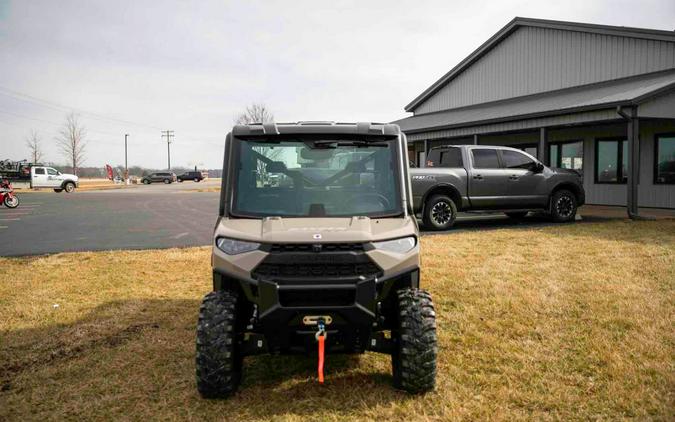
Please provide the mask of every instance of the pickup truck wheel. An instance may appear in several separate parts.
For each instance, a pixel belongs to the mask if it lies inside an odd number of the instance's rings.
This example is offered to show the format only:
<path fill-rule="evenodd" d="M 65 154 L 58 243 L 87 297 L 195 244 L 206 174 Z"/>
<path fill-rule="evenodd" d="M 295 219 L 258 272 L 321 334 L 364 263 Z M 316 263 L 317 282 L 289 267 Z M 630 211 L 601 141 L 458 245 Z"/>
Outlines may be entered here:
<path fill-rule="evenodd" d="M 199 182 L 200 180 L 198 178 L 194 178 L 194 182 Z"/>
<path fill-rule="evenodd" d="M 555 192 L 551 200 L 551 216 L 554 222 L 569 222 L 575 219 L 577 208 L 577 201 L 575 196 L 570 190 L 562 189 L 556 192 Z"/>
<path fill-rule="evenodd" d="M 71 182 L 66 182 L 63 188 L 67 193 L 72 193 L 75 189 L 75 184 Z"/>
<path fill-rule="evenodd" d="M 177 182 L 181 183 L 185 180 L 182 179 L 177 179 Z"/>
<path fill-rule="evenodd" d="M 144 179 L 143 178 L 142 183 L 147 185 L 151 183 L 148 179 Z"/>
<path fill-rule="evenodd" d="M 512 219 L 517 220 L 523 219 L 528 213 L 529 212 L 505 212 L 505 215 Z"/>
<path fill-rule="evenodd" d="M 237 311 L 239 308 L 237 295 L 228 291 L 215 291 L 206 295 L 201 304 L 197 328 L 196 349 L 196 375 L 197 389 L 204 398 L 225 398 L 235 393 L 241 381 L 243 358 L 240 354 L 236 334 Z"/>
<path fill-rule="evenodd" d="M 168 179 L 164 179 L 164 183 L 166 184 L 170 184 L 172 182 Z"/>
<path fill-rule="evenodd" d="M 457 207 L 453 200 L 447 196 L 443 195 L 434 195 L 426 202 L 423 215 L 423 222 L 426 228 L 434 230 L 446 230 L 453 226 L 457 215 Z"/>
<path fill-rule="evenodd" d="M 397 291 L 397 326 L 392 335 L 396 342 L 392 359 L 392 367 L 394 386 L 411 393 L 421 393 L 432 390 L 435 386 L 437 353 L 438 349 L 434 306 L 430 294 L 422 290 L 410 288 Z"/>

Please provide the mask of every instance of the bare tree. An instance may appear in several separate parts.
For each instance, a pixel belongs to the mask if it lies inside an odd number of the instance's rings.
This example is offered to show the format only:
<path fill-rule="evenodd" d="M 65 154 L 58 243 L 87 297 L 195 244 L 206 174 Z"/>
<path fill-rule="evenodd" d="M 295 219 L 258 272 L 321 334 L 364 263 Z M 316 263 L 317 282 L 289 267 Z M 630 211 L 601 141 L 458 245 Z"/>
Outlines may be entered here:
<path fill-rule="evenodd" d="M 86 142 L 86 129 L 80 124 L 77 114 L 71 113 L 66 116 L 66 121 L 63 126 L 57 139 L 57 143 L 61 151 L 66 158 L 72 165 L 73 173 L 77 175 L 77 170 L 84 161 Z"/>
<path fill-rule="evenodd" d="M 41 141 L 38 135 L 35 131 L 31 131 L 31 132 L 25 140 L 26 145 L 29 149 L 31 157 L 33 163 L 38 163 L 42 160 L 43 152 L 41 146 Z"/>
<path fill-rule="evenodd" d="M 235 124 L 267 123 L 275 121 L 273 114 L 263 103 L 253 103 L 245 109 L 243 113 L 239 114 L 235 120 Z M 276 160 L 282 151 L 282 148 L 264 147 L 253 147 L 253 150 L 259 154 L 271 160 Z M 267 170 L 267 164 L 259 159 L 257 162 L 257 168 L 258 180 L 263 184 L 268 184 L 270 179 Z"/>
<path fill-rule="evenodd" d="M 267 123 L 274 121 L 274 117 L 271 111 L 267 107 L 267 106 L 261 103 L 254 103 L 244 109 L 246 110 L 243 113 L 239 114 L 235 120 L 235 124 Z"/>

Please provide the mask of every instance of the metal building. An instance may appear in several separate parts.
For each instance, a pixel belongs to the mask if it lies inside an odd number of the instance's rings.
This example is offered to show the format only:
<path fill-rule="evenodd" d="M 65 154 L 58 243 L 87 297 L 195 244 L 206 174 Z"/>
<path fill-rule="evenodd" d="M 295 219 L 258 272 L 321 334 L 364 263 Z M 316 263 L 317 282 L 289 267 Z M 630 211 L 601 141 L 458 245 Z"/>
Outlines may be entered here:
<path fill-rule="evenodd" d="M 524 18 L 515 18 L 476 50 L 427 89 L 405 107 L 412 116 L 396 121 L 408 136 L 410 160 L 424 167 L 427 149 L 438 145 L 469 144 L 508 145 L 523 149 L 550 166 L 577 169 L 583 173 L 587 204 L 628 205 L 629 213 L 636 214 L 639 207 L 675 208 L 675 32 Z"/>

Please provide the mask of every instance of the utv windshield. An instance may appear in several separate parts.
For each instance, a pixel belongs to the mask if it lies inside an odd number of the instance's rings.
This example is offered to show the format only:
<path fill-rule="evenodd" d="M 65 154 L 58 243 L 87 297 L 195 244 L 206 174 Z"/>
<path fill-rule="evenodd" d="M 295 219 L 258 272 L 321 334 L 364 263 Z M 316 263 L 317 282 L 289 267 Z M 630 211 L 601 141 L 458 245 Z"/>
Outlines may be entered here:
<path fill-rule="evenodd" d="M 397 145 L 398 139 L 370 141 L 356 140 L 310 140 L 298 139 L 262 141 L 258 140 L 243 140 L 235 138 L 233 144 L 233 177 L 232 214 L 240 216 L 323 217 L 358 216 L 382 217 L 402 214 L 400 174 Z"/>

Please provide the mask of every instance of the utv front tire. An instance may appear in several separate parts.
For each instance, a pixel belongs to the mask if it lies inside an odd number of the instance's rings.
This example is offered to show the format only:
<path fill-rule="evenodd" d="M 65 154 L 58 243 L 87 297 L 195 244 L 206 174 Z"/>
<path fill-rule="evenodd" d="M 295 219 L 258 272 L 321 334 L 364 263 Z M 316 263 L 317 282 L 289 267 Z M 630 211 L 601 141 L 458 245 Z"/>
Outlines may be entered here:
<path fill-rule="evenodd" d="M 437 339 L 434 307 L 430 294 L 423 290 L 411 289 L 398 290 L 397 295 L 398 306 L 397 311 L 398 326 L 396 332 L 392 333 L 396 343 L 392 359 L 393 378 L 395 387 L 414 394 L 428 392 L 435 387 L 437 351 Z"/>
<path fill-rule="evenodd" d="M 217 291 L 206 294 L 201 305 L 197 329 L 196 352 L 196 376 L 198 392 L 205 398 L 225 398 L 235 393 L 241 381 L 243 359 L 239 352 L 237 343 L 236 330 L 238 299 L 235 294 L 227 291 Z"/>
<path fill-rule="evenodd" d="M 457 207 L 455 203 L 450 197 L 443 195 L 433 195 L 426 203 L 424 207 L 423 217 L 423 221 L 425 228 L 433 230 L 447 230 L 453 226 L 457 215 Z"/>

